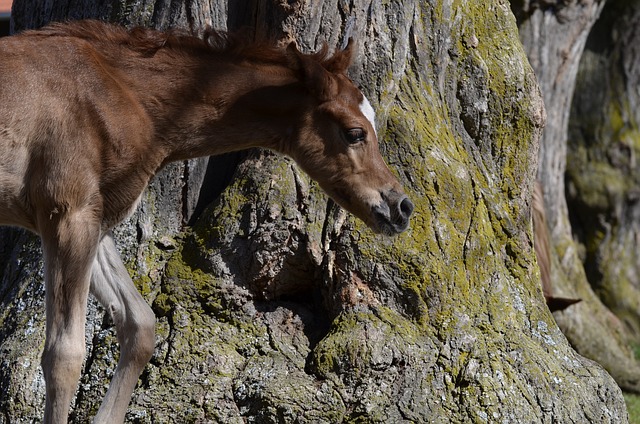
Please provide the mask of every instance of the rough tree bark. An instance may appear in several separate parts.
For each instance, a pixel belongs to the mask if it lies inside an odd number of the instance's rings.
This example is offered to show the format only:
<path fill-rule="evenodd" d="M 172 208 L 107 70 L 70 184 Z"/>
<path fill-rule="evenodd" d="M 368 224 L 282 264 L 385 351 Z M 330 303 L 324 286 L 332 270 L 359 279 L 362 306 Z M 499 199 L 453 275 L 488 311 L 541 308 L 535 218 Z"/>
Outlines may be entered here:
<path fill-rule="evenodd" d="M 208 24 L 227 29 L 245 25 L 281 40 L 296 39 L 301 47 L 314 51 L 325 39 L 331 46 L 342 45 L 351 34 L 359 39 L 358 58 L 351 72 L 376 107 L 383 154 L 405 184 L 417 206 L 411 232 L 393 240 L 374 236 L 360 223 L 334 206 L 290 161 L 263 151 L 172 166 L 155 179 L 136 214 L 117 230 L 118 240 L 134 278 L 158 316 L 157 352 L 141 378 L 127 417 L 130 422 L 452 422 L 626 422 L 627 415 L 619 388 L 601 367 L 573 352 L 543 302 L 532 243 L 530 204 L 544 113 L 538 87 L 518 39 L 515 21 L 506 1 L 301 1 L 195 2 L 60 2 L 29 10 L 27 1 L 15 0 L 15 28 L 40 25 L 51 19 L 93 17 L 163 27 L 178 25 L 197 30 Z M 44 398 L 38 360 L 43 331 L 42 290 L 36 241 L 23 233 L 4 230 L 1 241 L 0 390 L 0 422 L 29 421 L 41 415 Z M 99 307 L 93 306 L 88 327 L 88 356 L 73 413 L 74 421 L 85 422 L 97 407 L 115 363 L 116 345 L 112 327 Z M 220 169 L 231 162 L 233 175 Z"/>
<path fill-rule="evenodd" d="M 640 34 L 640 1 L 609 0 L 601 17 L 590 34 L 578 73 L 570 123 L 567 173 L 569 210 L 573 229 L 584 248 L 583 260 L 588 279 L 601 299 L 628 327 L 636 344 L 640 344 L 640 213 L 640 169 L 636 161 L 640 153 Z"/>
<path fill-rule="evenodd" d="M 619 319 L 605 306 L 589 284 L 587 273 L 594 274 L 594 267 L 609 266 L 614 271 L 621 256 L 605 265 L 605 261 L 594 262 L 597 250 L 609 255 L 602 259 L 611 259 L 614 251 L 599 247 L 604 237 L 598 218 L 597 202 L 610 191 L 619 189 L 619 196 L 610 206 L 610 217 L 629 212 L 628 220 L 615 231 L 627 244 L 608 243 L 616 251 L 634 246 L 637 241 L 629 240 L 637 233 L 619 233 L 635 226 L 638 222 L 632 223 L 633 207 L 614 213 L 614 209 L 628 204 L 624 187 L 634 187 L 634 181 L 625 181 L 622 175 L 612 187 L 612 177 L 605 181 L 601 165 L 597 158 L 602 156 L 591 147 L 596 137 L 597 122 L 607 126 L 601 115 L 594 116 L 613 103 L 601 104 L 604 89 L 611 80 L 606 72 L 609 68 L 603 63 L 605 53 L 600 57 L 601 73 L 593 72 L 593 54 L 586 54 L 583 60 L 582 85 L 575 91 L 577 74 L 587 39 L 604 6 L 602 0 L 511 2 L 519 22 L 520 36 L 539 81 L 547 112 L 547 122 L 541 141 L 538 177 L 543 186 L 549 230 L 555 253 L 552 264 L 552 278 L 556 295 L 584 299 L 581 303 L 554 314 L 558 324 L 578 352 L 602 364 L 625 390 L 640 391 L 640 369 L 629 346 L 630 334 Z M 580 253 L 585 249 L 575 240 L 566 199 L 565 176 L 569 157 L 569 175 L 574 176 L 569 186 L 569 193 L 575 193 L 579 186 L 581 193 L 572 197 L 574 216 L 584 219 L 575 230 L 583 235 L 578 237 L 590 247 L 590 258 Z M 618 285 L 607 292 L 609 296 L 617 296 L 637 305 L 638 297 L 622 290 L 616 295 L 612 294 L 622 286 Z M 568 132 L 574 92 L 576 91 L 573 138 L 567 150 Z M 593 33 L 591 46 L 600 46 L 609 35 Z M 615 42 L 616 49 L 623 49 L 632 45 Z M 633 255 L 637 265 L 636 250 L 630 250 L 626 255 Z M 622 15 L 618 15 L 619 21 L 627 21 Z M 587 203 L 593 208 L 587 213 Z M 616 61 L 611 68 L 619 66 Z M 612 10 L 613 15 L 621 10 Z M 633 198 L 633 189 L 628 192 Z"/>

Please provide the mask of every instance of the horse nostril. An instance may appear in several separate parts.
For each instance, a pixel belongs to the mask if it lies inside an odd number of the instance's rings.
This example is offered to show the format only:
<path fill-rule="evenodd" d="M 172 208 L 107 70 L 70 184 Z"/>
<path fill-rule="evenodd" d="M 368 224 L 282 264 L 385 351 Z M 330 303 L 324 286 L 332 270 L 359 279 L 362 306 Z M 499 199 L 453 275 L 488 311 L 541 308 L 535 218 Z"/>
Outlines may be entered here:
<path fill-rule="evenodd" d="M 400 214 L 403 218 L 408 219 L 411 215 L 413 213 L 414 207 L 413 203 L 409 200 L 409 198 L 405 196 L 402 200 L 399 205 L 399 208 Z"/>

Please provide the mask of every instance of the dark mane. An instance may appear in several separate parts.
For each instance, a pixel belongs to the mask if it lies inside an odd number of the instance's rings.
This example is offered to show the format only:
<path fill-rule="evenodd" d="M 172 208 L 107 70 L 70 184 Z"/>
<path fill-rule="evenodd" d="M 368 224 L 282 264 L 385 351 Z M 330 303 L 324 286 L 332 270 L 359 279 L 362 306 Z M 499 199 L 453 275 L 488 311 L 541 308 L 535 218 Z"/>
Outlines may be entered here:
<path fill-rule="evenodd" d="M 144 56 L 153 56 L 159 49 L 170 49 L 198 54 L 219 54 L 242 60 L 247 60 L 260 63 L 269 63 L 290 66 L 291 62 L 284 49 L 276 47 L 276 42 L 272 40 L 253 41 L 247 32 L 228 32 L 215 30 L 210 28 L 206 29 L 201 37 L 194 36 L 181 29 L 174 29 L 163 31 L 142 27 L 137 27 L 129 29 L 116 25 L 95 20 L 85 20 L 60 23 L 53 23 L 38 30 L 26 32 L 30 35 L 72 37 L 98 42 L 123 46 Z M 328 47 L 325 43 L 317 53 L 307 55 L 322 64 L 325 68 L 329 69 L 336 56 L 330 57 Z"/>

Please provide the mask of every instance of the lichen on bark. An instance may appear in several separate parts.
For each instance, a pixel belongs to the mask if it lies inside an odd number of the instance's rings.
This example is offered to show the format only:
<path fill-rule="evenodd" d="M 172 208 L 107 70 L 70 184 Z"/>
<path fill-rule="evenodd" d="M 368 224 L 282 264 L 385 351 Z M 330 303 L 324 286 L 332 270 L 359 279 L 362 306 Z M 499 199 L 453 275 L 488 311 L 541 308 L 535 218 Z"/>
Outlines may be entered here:
<path fill-rule="evenodd" d="M 541 160 L 538 175 L 543 190 L 546 216 L 551 243 L 551 279 L 554 295 L 583 300 L 578 304 L 553 315 L 576 351 L 602 364 L 623 389 L 638 392 L 640 388 L 640 368 L 629 346 L 630 336 L 629 328 L 637 327 L 634 307 L 638 302 L 638 293 L 626 278 L 634 266 L 627 253 L 635 250 L 633 239 L 637 231 L 632 217 L 637 209 L 623 199 L 632 192 L 633 178 L 622 162 L 610 167 L 605 158 L 609 154 L 603 146 L 612 141 L 609 125 L 618 126 L 631 118 L 625 103 L 635 101 L 635 85 L 632 80 L 617 74 L 621 69 L 621 62 L 610 53 L 617 50 L 629 59 L 636 55 L 635 42 L 623 42 L 638 26 L 629 23 L 638 2 L 587 0 L 579 2 L 511 2 L 519 17 L 520 35 L 540 83 L 549 117 L 541 142 Z M 612 91 L 611 87 L 619 87 L 626 78 L 633 89 Z M 606 97 L 615 91 L 612 103 Z M 619 316 L 614 315 L 606 306 L 611 307 Z M 616 156 L 616 146 L 614 141 L 612 152 Z M 599 274 L 603 271 L 608 275 L 604 278 Z"/>
<path fill-rule="evenodd" d="M 167 214 L 172 210 L 153 206 L 162 199 L 163 175 L 140 210 L 117 234 L 127 262 L 158 317 L 157 349 L 141 378 L 127 415 L 128 422 L 425 422 L 448 423 L 487 422 L 625 422 L 626 414 L 620 390 L 602 368 L 574 353 L 544 305 L 533 251 L 529 210 L 543 110 L 535 79 L 518 41 L 515 21 L 505 1 L 270 2 L 252 14 L 232 13 L 256 19 L 258 30 L 284 38 L 295 37 L 300 45 L 314 51 L 324 38 L 336 46 L 350 35 L 359 35 L 358 57 L 350 72 L 379 112 L 377 125 L 383 154 L 417 206 L 410 231 L 394 239 L 373 235 L 364 225 L 335 206 L 290 160 L 260 151 L 249 152 L 240 162 L 230 183 L 192 225 L 180 232 L 159 222 L 152 231 L 153 210 Z M 74 413 L 76 421 L 86 421 L 98 406 L 115 363 L 117 348 L 111 325 L 96 307 L 91 321 L 89 356 Z M 28 411 L 31 418 L 41 414 L 41 403 Z"/>
<path fill-rule="evenodd" d="M 622 321 L 629 330 L 635 344 L 640 344 L 640 280 L 639 276 L 640 264 L 637 257 L 639 228 L 640 175 L 637 165 L 637 158 L 640 153 L 640 116 L 635 107 L 639 101 L 637 89 L 640 76 L 637 64 L 640 54 L 635 46 L 640 38 L 637 28 L 640 17 L 640 2 L 613 1 L 606 5 L 587 42 L 578 74 L 569 130 L 567 178 L 571 223 L 577 238 L 584 250 L 581 258 L 584 264 L 587 277 L 601 299 Z"/>

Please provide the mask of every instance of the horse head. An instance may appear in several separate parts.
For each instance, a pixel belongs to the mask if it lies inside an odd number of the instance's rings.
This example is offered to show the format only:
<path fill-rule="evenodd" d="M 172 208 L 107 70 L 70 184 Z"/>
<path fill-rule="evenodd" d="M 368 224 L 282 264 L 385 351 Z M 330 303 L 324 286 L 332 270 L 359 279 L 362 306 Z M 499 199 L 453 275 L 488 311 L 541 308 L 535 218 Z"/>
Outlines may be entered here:
<path fill-rule="evenodd" d="M 304 111 L 301 125 L 295 138 L 297 144 L 287 152 L 321 187 L 332 199 L 366 223 L 374 232 L 392 236 L 407 230 L 414 205 L 405 194 L 401 185 L 387 166 L 380 153 L 375 125 L 375 113 L 369 101 L 347 76 L 347 69 L 351 63 L 354 47 L 354 42 L 350 39 L 347 48 L 328 57 L 326 44 L 319 53 L 308 55 L 299 52 L 294 43 L 290 44 L 287 50 L 292 66 L 297 72 L 300 80 L 310 95 L 309 107 Z"/>

